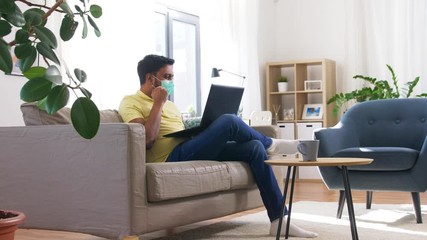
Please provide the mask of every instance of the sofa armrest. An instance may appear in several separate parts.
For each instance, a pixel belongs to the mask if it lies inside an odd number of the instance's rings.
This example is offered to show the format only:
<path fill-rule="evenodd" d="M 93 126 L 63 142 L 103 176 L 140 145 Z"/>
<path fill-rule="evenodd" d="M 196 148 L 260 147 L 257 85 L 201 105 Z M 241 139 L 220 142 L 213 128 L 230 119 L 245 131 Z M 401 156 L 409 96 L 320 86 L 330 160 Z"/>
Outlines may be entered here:
<path fill-rule="evenodd" d="M 82 232 L 110 238 L 123 234 L 130 234 L 136 228 L 141 228 L 141 226 L 132 226 L 136 218 L 140 218 L 144 214 L 146 202 L 145 175 L 145 134 L 143 125 L 137 124 L 114 123 L 116 124 L 102 124 L 95 138 L 88 140 L 79 136 L 71 125 L 30 126 L 26 127 L 0 127 L 0 187 L 1 191 L 0 198 L 1 208 L 21 210 L 28 216 L 23 227 Z M 135 210 L 133 206 L 140 207 Z"/>
<path fill-rule="evenodd" d="M 254 129 L 268 137 L 275 138 L 280 138 L 280 128 L 276 125 L 267 125 L 263 126 L 250 126 Z"/>

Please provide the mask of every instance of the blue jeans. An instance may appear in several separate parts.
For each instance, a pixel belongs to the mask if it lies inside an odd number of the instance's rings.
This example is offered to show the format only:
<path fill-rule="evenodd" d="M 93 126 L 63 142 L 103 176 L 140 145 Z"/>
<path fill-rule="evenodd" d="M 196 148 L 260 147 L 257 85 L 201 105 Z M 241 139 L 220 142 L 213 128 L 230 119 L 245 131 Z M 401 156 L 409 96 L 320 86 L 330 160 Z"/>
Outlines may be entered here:
<path fill-rule="evenodd" d="M 198 135 L 186 141 L 175 147 L 169 156 L 167 161 L 171 162 L 195 160 L 202 160 L 231 161 L 242 161 L 248 163 L 260 192 L 263 202 L 268 214 L 270 221 L 280 218 L 281 206 L 283 197 L 271 167 L 263 162 L 268 158 L 266 150 L 272 143 L 272 139 L 267 137 L 250 127 L 235 115 L 229 114 L 225 114 L 213 122 L 208 128 Z"/>

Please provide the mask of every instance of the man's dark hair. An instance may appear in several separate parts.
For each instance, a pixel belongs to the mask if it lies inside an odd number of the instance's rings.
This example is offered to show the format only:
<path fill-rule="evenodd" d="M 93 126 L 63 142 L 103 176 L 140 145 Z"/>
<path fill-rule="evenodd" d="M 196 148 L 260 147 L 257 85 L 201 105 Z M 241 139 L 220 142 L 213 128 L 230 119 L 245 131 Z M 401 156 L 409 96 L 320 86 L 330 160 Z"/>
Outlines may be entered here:
<path fill-rule="evenodd" d="M 168 58 L 163 56 L 155 55 L 151 54 L 153 55 L 148 55 L 144 57 L 141 61 L 139 61 L 137 69 L 140 81 L 141 86 L 145 83 L 145 77 L 147 73 L 153 73 L 153 74 L 160 70 L 160 68 L 161 68 L 167 65 L 173 65 L 174 63 L 174 59 Z"/>

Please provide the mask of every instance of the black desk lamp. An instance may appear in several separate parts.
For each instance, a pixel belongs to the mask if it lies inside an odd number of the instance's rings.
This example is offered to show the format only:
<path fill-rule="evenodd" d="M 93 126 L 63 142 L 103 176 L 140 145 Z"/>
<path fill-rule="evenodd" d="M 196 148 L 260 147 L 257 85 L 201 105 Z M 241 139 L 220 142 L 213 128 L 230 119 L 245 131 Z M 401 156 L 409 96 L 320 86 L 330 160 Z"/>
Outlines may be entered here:
<path fill-rule="evenodd" d="M 221 77 L 220 76 L 219 72 L 221 71 L 226 72 L 233 75 L 243 78 L 242 85 L 243 87 L 243 82 L 246 77 L 238 74 L 227 71 L 222 69 L 214 68 L 212 69 L 212 73 L 211 77 L 213 78 L 217 77 Z"/>

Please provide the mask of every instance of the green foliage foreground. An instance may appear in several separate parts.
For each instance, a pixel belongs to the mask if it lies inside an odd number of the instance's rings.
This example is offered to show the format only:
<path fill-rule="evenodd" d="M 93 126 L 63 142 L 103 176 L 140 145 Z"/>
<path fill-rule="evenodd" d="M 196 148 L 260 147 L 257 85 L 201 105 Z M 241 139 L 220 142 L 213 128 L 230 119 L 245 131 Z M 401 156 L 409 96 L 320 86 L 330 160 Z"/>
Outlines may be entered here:
<path fill-rule="evenodd" d="M 20 98 L 27 102 L 37 102 L 38 107 L 45 110 L 50 114 L 54 114 L 69 102 L 70 90 L 78 97 L 71 107 L 71 117 L 73 126 L 82 137 L 90 139 L 95 136 L 99 128 L 100 118 L 97 106 L 91 99 L 91 93 L 80 85 L 88 79 L 86 73 L 80 69 L 74 69 L 73 76 L 69 71 L 66 65 L 56 53 L 58 45 L 57 38 L 53 32 L 46 24 L 52 13 L 63 15 L 60 30 L 60 37 L 63 42 L 72 39 L 79 25 L 78 20 L 83 23 L 82 38 L 86 38 L 88 34 L 88 27 L 93 28 L 95 35 L 99 37 L 101 33 L 93 18 L 102 17 L 102 8 L 96 4 L 88 5 L 90 0 L 79 0 L 79 5 L 74 6 L 74 13 L 65 0 L 52 1 L 52 6 L 47 5 L 47 1 L 25 0 L 0 0 L 0 70 L 6 74 L 11 74 L 13 69 L 13 56 L 17 57 L 17 65 L 28 81 L 22 88 L 20 92 Z M 34 66 L 37 58 L 41 59 L 48 67 Z M 17 2 L 30 7 L 23 13 Z M 61 62 L 66 74 L 66 78 L 62 79 L 61 68 Z M 8 42 L 4 39 L 13 39 Z"/>

